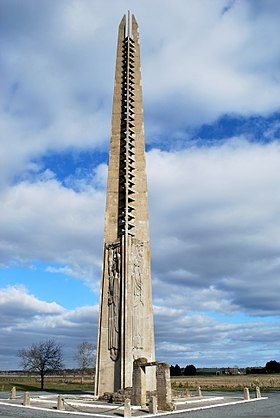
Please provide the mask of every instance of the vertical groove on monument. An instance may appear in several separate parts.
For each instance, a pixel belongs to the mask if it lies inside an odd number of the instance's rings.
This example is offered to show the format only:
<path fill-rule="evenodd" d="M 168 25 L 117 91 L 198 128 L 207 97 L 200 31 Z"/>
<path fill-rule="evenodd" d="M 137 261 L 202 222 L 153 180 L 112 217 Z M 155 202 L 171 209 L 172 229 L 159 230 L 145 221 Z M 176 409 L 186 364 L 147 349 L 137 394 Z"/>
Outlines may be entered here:
<path fill-rule="evenodd" d="M 154 337 L 151 282 L 147 191 L 142 95 L 138 25 L 133 15 L 131 23 L 129 14 L 127 23 L 124 15 L 119 27 L 115 76 L 109 163 L 104 238 L 103 263 L 97 348 L 95 393 L 100 396 L 105 392 L 112 392 L 132 386 L 133 360 L 143 356 L 150 361 L 154 361 Z M 154 387 L 153 376 L 150 383 Z"/>

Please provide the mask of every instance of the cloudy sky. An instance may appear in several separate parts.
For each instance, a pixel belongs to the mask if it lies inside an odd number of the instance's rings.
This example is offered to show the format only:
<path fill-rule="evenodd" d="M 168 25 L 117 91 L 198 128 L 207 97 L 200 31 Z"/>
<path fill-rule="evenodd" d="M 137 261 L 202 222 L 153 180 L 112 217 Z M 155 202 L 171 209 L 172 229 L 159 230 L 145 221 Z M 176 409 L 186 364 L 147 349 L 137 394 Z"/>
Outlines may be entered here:
<path fill-rule="evenodd" d="M 73 358 L 77 345 L 86 340 L 95 342 L 97 323 L 108 153 L 117 30 L 122 15 L 130 8 L 136 16 L 140 29 L 149 197 L 155 327 L 157 359 L 184 366 L 191 363 L 198 367 L 263 365 L 272 358 L 280 361 L 280 169 L 280 2 L 275 0 L 161 0 L 0 0 L 0 141 L 0 306 L 1 320 L 0 369 L 19 368 L 17 349 L 52 336 L 63 345 L 67 366 L 76 366 Z"/>

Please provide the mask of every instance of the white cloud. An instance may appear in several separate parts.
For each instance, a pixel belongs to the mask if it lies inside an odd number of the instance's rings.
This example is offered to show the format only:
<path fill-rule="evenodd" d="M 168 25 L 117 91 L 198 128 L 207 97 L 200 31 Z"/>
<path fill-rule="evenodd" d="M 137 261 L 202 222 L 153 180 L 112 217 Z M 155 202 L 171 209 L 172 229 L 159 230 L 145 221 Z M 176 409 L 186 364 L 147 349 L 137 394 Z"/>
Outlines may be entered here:
<path fill-rule="evenodd" d="M 99 281 L 101 260 L 104 208 L 104 191 L 97 191 L 88 185 L 80 192 L 64 187 L 54 179 L 30 183 L 26 181 L 15 185 L 2 194 L 1 215 L 0 225 L 1 231 L 1 240 L 0 244 L 1 254 L 1 264 L 17 263 L 19 264 L 38 260 L 48 263 L 65 265 L 68 272 L 75 277 L 83 278 L 92 287 L 96 286 L 96 273 Z"/>
<path fill-rule="evenodd" d="M 279 324 L 267 321 L 258 321 L 254 323 L 238 322 L 234 324 L 228 324 L 220 320 L 214 319 L 204 314 L 198 314 L 186 315 L 183 309 L 154 307 L 155 320 L 157 359 L 181 364 L 183 366 L 191 362 L 199 366 L 210 364 L 214 366 L 225 366 L 237 364 L 243 366 L 270 360 L 272 355 L 278 352 L 279 332 Z M 69 311 L 54 303 L 47 303 L 37 299 L 22 287 L 11 287 L 0 290 L 0 299 L 1 321 L 0 330 L 3 341 L 1 345 L 0 358 L 1 369 L 10 368 L 18 368 L 19 362 L 17 355 L 18 350 L 31 344 L 52 337 L 63 346 L 64 357 L 67 367 L 75 367 L 74 354 L 81 341 L 88 340 L 95 343 L 97 324 L 98 306 L 85 306 Z M 252 351 L 256 351 L 256 355 L 252 359 Z"/>
<path fill-rule="evenodd" d="M 280 204 L 279 176 L 280 150 L 278 143 L 266 145 L 254 144 L 238 139 L 219 147 L 193 149 L 177 152 L 163 152 L 155 150 L 148 153 L 148 168 L 152 254 L 152 264 L 154 280 L 154 295 L 156 304 L 167 304 L 170 308 L 176 299 L 176 305 L 189 310 L 208 310 L 231 313 L 241 309 L 253 315 L 279 315 L 279 306 L 277 298 L 279 283 L 279 261 L 280 241 L 278 208 Z M 12 187 L 3 194 L 0 213 L 1 241 L 1 265 L 13 263 L 24 264 L 37 260 L 47 263 L 47 271 L 51 273 L 64 273 L 83 280 L 98 294 L 99 287 L 103 234 L 105 168 L 103 164 L 96 170 L 96 176 L 80 185 L 80 190 L 68 189 L 50 175 L 31 183 L 26 180 Z M 101 184 L 101 189 L 95 189 L 92 184 Z"/>
<path fill-rule="evenodd" d="M 159 4 L 155 4 L 147 20 L 143 18 L 144 33 L 143 37 L 150 55 L 144 55 L 143 59 L 146 112 L 150 127 L 159 136 L 162 132 L 163 125 L 169 137 L 190 124 L 210 122 L 222 114 L 234 112 L 246 115 L 257 113 L 266 114 L 279 109 L 279 48 L 275 35 L 279 30 L 276 16 L 279 6 L 266 3 L 261 13 L 256 13 L 256 2 L 234 2 L 227 13 L 221 14 L 228 1 L 215 1 L 207 3 L 203 1 L 177 1 L 169 5 L 165 3 L 165 13 L 161 13 L 160 25 L 154 24 L 152 36 L 147 29 Z"/>
<path fill-rule="evenodd" d="M 106 179 L 106 164 L 99 164 L 87 179 L 72 173 L 61 184 L 50 167 L 45 170 L 33 161 L 49 151 L 59 152 L 71 149 L 102 148 L 109 137 L 117 26 L 130 1 L 108 1 L 106 6 L 96 0 L 68 0 L 41 2 L 34 0 L 2 0 L 0 6 L 1 63 L 0 68 L 0 123 L 1 133 L 0 182 L 1 203 L 0 214 L 0 265 L 23 264 L 38 260 L 45 262 L 49 273 L 64 273 L 83 280 L 97 292 L 100 275 Z M 273 315 L 279 317 L 279 195 L 279 174 L 280 148 L 277 142 L 267 145 L 247 143 L 246 138 L 235 138 L 223 145 L 210 148 L 194 148 L 177 152 L 152 151 L 148 153 L 148 169 L 152 255 L 158 348 L 159 354 L 166 357 L 171 350 L 183 362 L 188 352 L 194 361 L 214 362 L 215 357 L 237 364 L 242 342 L 244 362 L 249 361 L 251 352 L 256 350 L 265 358 L 273 351 L 279 338 L 279 324 L 257 322 L 259 316 Z M 190 126 L 210 122 L 228 112 L 246 116 L 257 113 L 266 115 L 279 109 L 280 90 L 279 75 L 279 1 L 251 1 L 157 0 L 150 2 L 144 0 L 134 5 L 134 11 L 140 25 L 144 96 L 147 138 L 150 143 L 164 138 L 171 148 L 176 138 L 187 138 Z M 35 337 L 42 338 L 53 333 L 73 347 L 84 334 L 93 335 L 97 320 L 96 307 L 66 311 L 58 305 L 38 300 L 21 287 L 2 290 L 2 312 L 10 312 L 3 350 L 15 352 L 19 340 L 28 344 Z M 251 316 L 251 322 L 239 324 L 235 316 L 239 311 Z M 225 315 L 236 324 L 229 325 L 204 313 Z M 278 121 L 267 132 L 268 138 L 277 136 Z M 13 315 L 20 311 L 27 322 L 21 321 Z"/>
<path fill-rule="evenodd" d="M 17 286 L 0 289 L 0 302 L 1 320 L 0 331 L 2 338 L 0 357 L 1 370 L 11 368 L 17 369 L 19 365 L 19 360 L 17 357 L 17 351 L 22 348 L 28 346 L 33 343 L 50 338 L 56 339 L 63 347 L 64 356 L 66 363 L 69 367 L 75 367 L 74 356 L 75 351 L 80 343 L 86 340 L 95 342 L 98 309 L 96 306 L 90 307 L 85 306 L 68 311 L 54 302 L 48 303 L 38 299 L 32 295 L 25 288 Z"/>
<path fill-rule="evenodd" d="M 279 305 L 277 299 L 279 284 L 279 276 L 280 228 L 278 212 L 280 205 L 280 180 L 279 176 L 280 148 L 278 143 L 266 145 L 251 144 L 243 140 L 236 140 L 219 147 L 191 149 L 174 153 L 170 152 L 152 151 L 148 154 L 148 171 L 150 202 L 150 216 L 153 272 L 156 278 L 155 298 L 170 300 L 185 297 L 185 305 L 193 309 L 206 309 L 207 304 L 217 310 L 225 309 L 230 312 L 238 307 L 253 314 L 279 314 Z M 197 288 L 199 293 L 197 299 L 194 295 Z"/>
<path fill-rule="evenodd" d="M 111 12 L 97 1 L 78 0 L 42 3 L 31 1 L 22 2 L 14 0 L 1 2 L 1 34 L 2 44 L 0 117 L 2 145 L 1 174 L 2 182 L 19 173 L 35 157 L 49 150 L 62 151 L 70 146 L 79 148 L 100 147 L 109 138 L 117 26 L 129 3 L 125 0 L 107 2 Z M 142 60 L 147 138 L 151 143 L 161 135 L 172 137 L 183 133 L 191 125 L 209 122 L 228 112 L 234 112 L 246 115 L 257 113 L 264 114 L 278 110 L 280 94 L 279 71 L 279 57 L 277 2 L 262 3 L 254 2 L 235 2 L 223 13 L 229 2 L 225 0 L 215 0 L 208 2 L 197 0 L 168 2 L 156 0 L 151 4 L 146 0 L 134 6 L 134 11 L 140 24 L 142 45 Z"/>
<path fill-rule="evenodd" d="M 35 315 L 39 312 L 43 314 L 53 315 L 62 313 L 65 310 L 55 302 L 50 303 L 43 301 L 39 300 L 35 297 L 27 293 L 26 289 L 22 286 L 11 286 L 0 290 L 0 308 L 2 312 L 2 326 L 3 324 L 3 314 L 12 317 L 17 318 L 17 320 L 23 316 L 27 317 L 31 317 Z"/>
<path fill-rule="evenodd" d="M 263 365 L 278 353 L 279 326 L 279 322 L 275 323 L 267 321 L 257 321 L 253 323 L 235 320 L 235 324 L 229 324 L 221 320 L 214 319 L 204 314 L 199 316 L 195 314 L 186 316 L 178 310 L 176 316 L 169 315 L 155 309 L 156 344 L 157 358 L 163 360 L 170 362 L 173 364 L 178 363 L 182 366 L 192 363 L 199 367 L 206 367 L 210 365 L 213 367 L 225 367 L 237 364 L 241 367 L 252 365 Z"/>

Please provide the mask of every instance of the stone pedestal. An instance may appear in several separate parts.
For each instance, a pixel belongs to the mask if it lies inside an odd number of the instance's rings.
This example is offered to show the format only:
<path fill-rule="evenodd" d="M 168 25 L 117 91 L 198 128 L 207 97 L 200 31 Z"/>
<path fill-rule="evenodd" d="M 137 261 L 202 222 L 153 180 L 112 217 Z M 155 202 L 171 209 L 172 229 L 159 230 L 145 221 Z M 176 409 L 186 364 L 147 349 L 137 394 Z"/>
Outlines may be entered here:
<path fill-rule="evenodd" d="M 158 413 L 157 412 L 157 397 L 155 396 L 151 396 L 149 404 L 149 413 L 154 414 Z"/>
<path fill-rule="evenodd" d="M 257 385 L 256 390 L 256 398 L 261 398 L 261 394 L 260 389 Z"/>
<path fill-rule="evenodd" d="M 250 400 L 250 395 L 249 390 L 246 386 L 244 389 L 244 400 Z"/>
<path fill-rule="evenodd" d="M 130 399 L 125 399 L 124 408 L 124 418 L 130 418 L 131 416 L 131 404 Z"/>
<path fill-rule="evenodd" d="M 29 392 L 25 392 L 24 394 L 23 401 L 23 405 L 26 406 L 30 406 L 30 396 Z"/>
<path fill-rule="evenodd" d="M 132 404 L 135 405 L 139 405 L 143 408 L 146 404 L 146 375 L 145 364 L 147 363 L 147 359 L 145 358 L 140 358 L 136 360 L 135 359 L 133 366 L 133 375 L 132 398 Z"/>
<path fill-rule="evenodd" d="M 65 409 L 64 401 L 64 397 L 62 395 L 58 395 L 57 404 L 57 410 L 59 410 L 64 411 Z"/>
<path fill-rule="evenodd" d="M 16 399 L 16 387 L 12 387 L 10 394 L 10 399 Z"/>
<path fill-rule="evenodd" d="M 171 382 L 170 379 L 170 368 L 169 364 L 161 362 L 160 361 L 157 365 L 156 375 L 157 385 L 157 391 L 158 409 L 161 410 L 170 411 L 174 410 L 174 406 L 172 402 Z"/>

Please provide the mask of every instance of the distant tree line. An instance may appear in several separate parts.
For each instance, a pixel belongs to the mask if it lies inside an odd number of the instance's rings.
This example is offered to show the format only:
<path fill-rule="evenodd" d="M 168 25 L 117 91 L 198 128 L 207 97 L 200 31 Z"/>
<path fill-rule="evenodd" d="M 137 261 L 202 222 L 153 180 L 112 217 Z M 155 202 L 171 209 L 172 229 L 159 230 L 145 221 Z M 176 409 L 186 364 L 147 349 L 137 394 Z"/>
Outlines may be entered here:
<path fill-rule="evenodd" d="M 171 365 L 170 368 L 170 375 L 173 376 L 180 376 L 184 375 L 187 376 L 191 376 L 196 375 L 197 371 L 195 366 L 193 365 L 188 365 L 182 370 L 180 366 L 177 363 L 175 366 Z"/>
<path fill-rule="evenodd" d="M 280 373 L 280 363 L 275 360 L 270 360 L 272 361 L 267 362 L 265 366 L 266 367 L 247 367 L 246 370 L 246 374 L 264 374 L 266 373 L 271 374 L 276 373 Z M 195 366 L 191 364 L 186 366 L 185 368 L 181 368 L 177 363 L 175 366 L 171 365 L 170 368 L 170 375 L 173 376 L 193 376 L 197 374 L 197 370 Z"/>
<path fill-rule="evenodd" d="M 276 373 L 280 373 L 280 362 L 275 361 L 277 360 L 272 360 L 268 362 L 267 362 L 265 366 L 266 367 L 250 367 L 246 368 L 246 374 L 262 374 L 267 373 L 271 374 Z"/>

